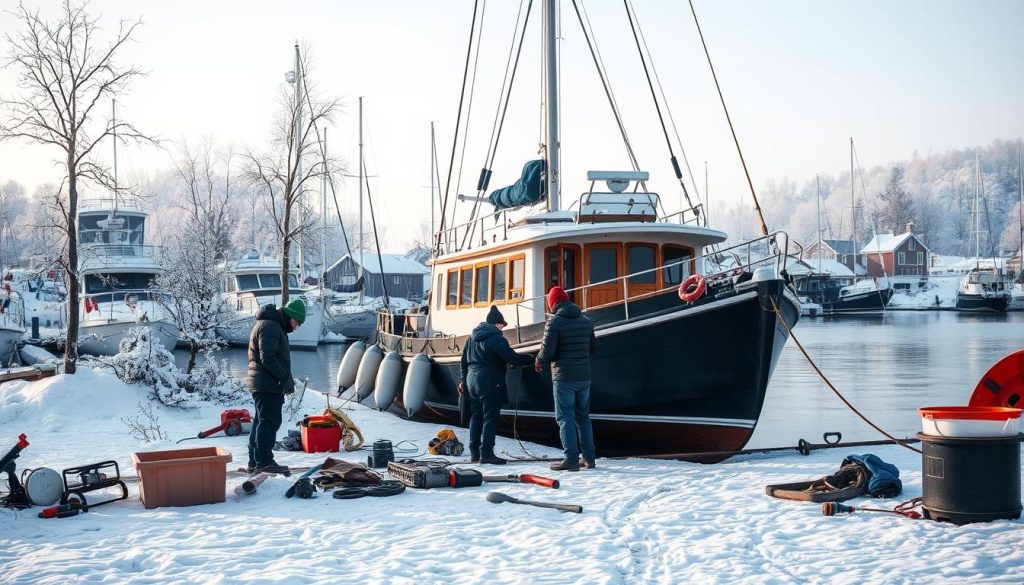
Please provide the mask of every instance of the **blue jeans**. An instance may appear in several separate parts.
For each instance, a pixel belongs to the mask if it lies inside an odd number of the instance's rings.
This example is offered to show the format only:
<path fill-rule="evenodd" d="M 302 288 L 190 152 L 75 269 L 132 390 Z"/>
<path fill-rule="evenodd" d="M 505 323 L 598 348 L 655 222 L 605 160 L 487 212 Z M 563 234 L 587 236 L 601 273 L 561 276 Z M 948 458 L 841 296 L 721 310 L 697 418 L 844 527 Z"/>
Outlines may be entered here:
<path fill-rule="evenodd" d="M 469 401 L 470 399 L 469 446 L 471 455 L 478 455 L 486 457 L 493 457 L 496 434 L 501 408 L 501 398 L 496 392 L 486 392 L 481 396 L 474 396 L 470 392 Z"/>
<path fill-rule="evenodd" d="M 555 417 L 559 426 L 560 436 L 563 447 L 565 459 L 570 462 L 577 462 L 582 451 L 583 458 L 592 462 L 596 456 L 591 421 L 589 416 L 591 380 L 572 382 L 554 381 Z"/>

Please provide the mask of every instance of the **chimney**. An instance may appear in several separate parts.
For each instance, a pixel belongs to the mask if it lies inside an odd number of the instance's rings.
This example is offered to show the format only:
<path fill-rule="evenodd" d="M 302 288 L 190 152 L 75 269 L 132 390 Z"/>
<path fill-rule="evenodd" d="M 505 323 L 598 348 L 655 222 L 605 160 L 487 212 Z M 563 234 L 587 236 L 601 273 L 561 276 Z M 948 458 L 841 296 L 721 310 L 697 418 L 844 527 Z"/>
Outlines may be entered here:
<path fill-rule="evenodd" d="M 913 231 L 914 223 L 911 221 L 906 224 L 905 234 L 906 233 L 913 234 Z"/>

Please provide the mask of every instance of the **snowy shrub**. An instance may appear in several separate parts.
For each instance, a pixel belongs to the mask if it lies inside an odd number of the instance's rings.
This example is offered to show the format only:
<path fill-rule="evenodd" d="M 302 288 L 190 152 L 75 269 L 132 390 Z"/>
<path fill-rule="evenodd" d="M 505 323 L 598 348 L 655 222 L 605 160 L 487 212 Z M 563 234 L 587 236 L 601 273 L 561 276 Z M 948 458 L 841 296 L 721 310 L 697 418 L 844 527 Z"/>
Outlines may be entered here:
<path fill-rule="evenodd" d="M 242 381 L 230 375 L 227 368 L 226 360 L 217 361 L 213 356 L 213 351 L 206 351 L 201 361 L 196 364 L 191 373 L 182 375 L 183 379 L 182 385 L 190 392 L 205 400 L 223 404 L 236 404 L 239 399 L 248 393 Z"/>
<path fill-rule="evenodd" d="M 95 358 L 96 364 L 90 363 L 85 365 L 97 365 L 108 369 L 123 382 L 129 384 L 140 384 L 150 389 L 153 398 L 168 406 L 185 407 L 194 406 L 196 397 L 183 386 L 182 379 L 183 375 L 174 362 L 173 354 L 165 348 L 159 340 L 154 338 L 149 327 L 137 327 L 128 329 L 119 346 L 118 354 L 105 358 Z"/>
<path fill-rule="evenodd" d="M 137 409 L 139 415 L 133 418 L 125 417 L 121 417 L 121 421 L 129 428 L 130 435 L 134 438 L 145 443 L 160 441 L 169 439 L 167 433 L 163 431 L 159 424 L 159 419 L 154 410 L 154 406 L 152 402 L 145 404 L 138 402 Z"/>

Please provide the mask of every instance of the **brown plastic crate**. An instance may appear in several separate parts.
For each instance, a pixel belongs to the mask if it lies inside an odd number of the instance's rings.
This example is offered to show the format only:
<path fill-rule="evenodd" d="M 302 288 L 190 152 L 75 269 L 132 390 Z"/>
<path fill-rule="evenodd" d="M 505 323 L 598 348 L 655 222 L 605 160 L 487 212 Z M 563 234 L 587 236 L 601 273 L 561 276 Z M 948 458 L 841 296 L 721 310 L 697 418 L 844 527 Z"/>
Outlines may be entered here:
<path fill-rule="evenodd" d="M 171 506 L 186 506 L 225 502 L 226 466 L 232 459 L 232 454 L 220 447 L 200 447 L 196 448 L 132 453 L 132 460 L 138 473 L 140 496 L 146 509 Z"/>

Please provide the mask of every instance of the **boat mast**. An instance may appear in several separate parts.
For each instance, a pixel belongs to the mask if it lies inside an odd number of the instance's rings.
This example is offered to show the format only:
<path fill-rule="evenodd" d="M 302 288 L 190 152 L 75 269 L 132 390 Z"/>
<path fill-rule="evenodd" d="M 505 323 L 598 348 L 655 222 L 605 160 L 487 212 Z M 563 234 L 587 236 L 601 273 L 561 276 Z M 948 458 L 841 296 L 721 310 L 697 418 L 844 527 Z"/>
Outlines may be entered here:
<path fill-rule="evenodd" d="M 817 196 L 816 200 L 817 210 L 817 234 L 818 238 L 817 251 L 819 274 L 822 271 L 821 264 L 822 244 L 821 231 L 821 207 L 820 180 L 818 175 L 816 173 Z"/>
<path fill-rule="evenodd" d="M 1018 142 L 1018 178 L 1020 198 L 1019 197 L 1018 215 L 1020 238 L 1021 263 L 1018 269 L 1018 280 L 1021 280 L 1020 276 L 1024 269 L 1024 171 L 1022 171 L 1022 146 L 1024 146 L 1024 142 Z"/>
<path fill-rule="evenodd" d="M 323 172 L 321 176 L 321 209 L 320 213 L 321 219 L 321 268 L 319 281 L 321 293 L 324 288 L 324 281 L 326 276 L 327 244 L 327 171 L 327 126 L 323 128 L 322 156 Z"/>
<path fill-rule="evenodd" d="M 112 101 L 112 119 L 111 126 L 113 141 L 113 180 L 114 202 L 114 208 L 113 215 L 116 215 L 118 205 L 118 183 L 117 160 L 117 155 L 116 118 L 116 99 Z"/>
<path fill-rule="evenodd" d="M 436 159 L 436 147 L 434 121 L 431 121 L 430 125 L 431 135 L 430 179 L 430 222 L 430 233 L 432 238 L 435 231 L 435 216 L 434 209 L 435 187 L 435 167 L 434 162 Z"/>
<path fill-rule="evenodd" d="M 560 189 L 558 103 L 557 37 L 556 20 L 557 0 L 544 0 L 544 16 L 543 21 L 544 39 L 546 51 L 547 119 L 546 145 L 547 181 L 547 193 L 548 211 L 558 211 L 560 207 Z"/>
<path fill-rule="evenodd" d="M 363 97 L 359 96 L 359 103 L 358 111 L 359 121 L 359 142 L 358 146 L 359 156 L 359 171 L 358 175 L 359 187 L 358 191 L 359 201 L 358 211 L 359 217 L 359 224 L 358 241 L 357 245 L 359 252 L 359 261 L 357 281 L 357 285 L 364 275 L 363 260 L 364 260 L 363 251 L 363 240 L 364 236 L 363 215 Z M 359 286 L 359 303 L 363 304 L 363 286 Z"/>
<path fill-rule="evenodd" d="M 854 269 L 853 267 L 854 277 L 854 282 L 856 282 L 856 269 L 858 249 L 856 238 L 856 210 L 855 191 L 854 168 L 854 146 L 853 139 L 851 136 L 850 141 L 851 197 L 851 240 L 854 250 L 853 259 Z"/>
<path fill-rule="evenodd" d="M 976 244 L 975 254 L 976 262 L 976 269 L 980 268 L 980 210 L 979 206 L 980 186 L 981 175 L 980 170 L 980 159 L 977 149 L 976 152 L 976 189 L 973 208 L 975 224 L 974 228 Z"/>
<path fill-rule="evenodd" d="M 294 145 L 296 160 L 294 180 L 299 182 L 297 199 L 300 211 L 302 207 L 302 120 L 302 87 L 304 79 L 304 73 L 301 68 L 299 45 L 296 41 L 295 47 L 295 112 Z M 297 243 L 298 247 L 299 285 L 301 285 L 305 277 L 303 250 L 303 238 L 300 231 Z M 289 285 L 286 272 L 282 287 L 287 288 Z"/>

